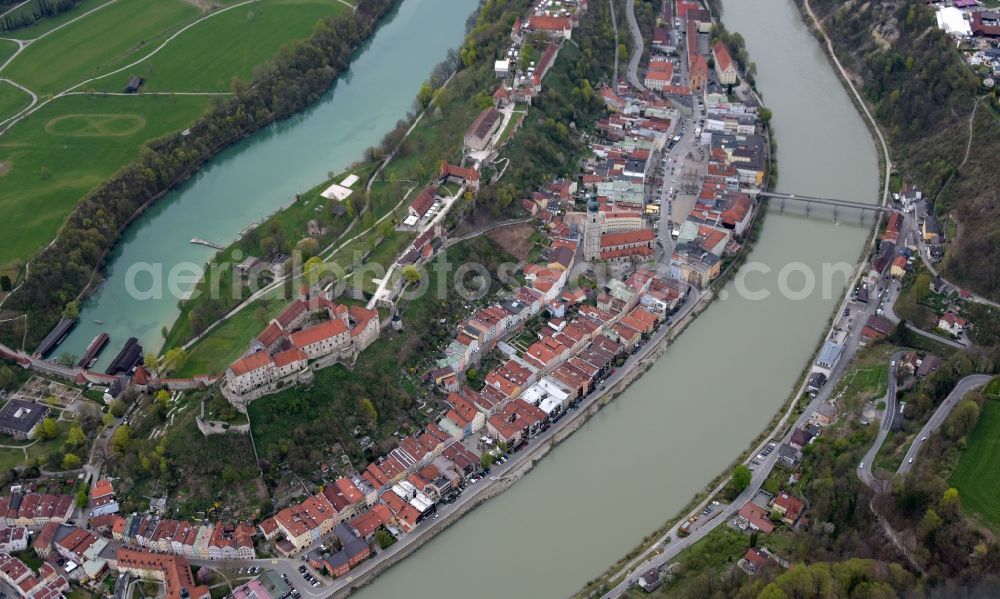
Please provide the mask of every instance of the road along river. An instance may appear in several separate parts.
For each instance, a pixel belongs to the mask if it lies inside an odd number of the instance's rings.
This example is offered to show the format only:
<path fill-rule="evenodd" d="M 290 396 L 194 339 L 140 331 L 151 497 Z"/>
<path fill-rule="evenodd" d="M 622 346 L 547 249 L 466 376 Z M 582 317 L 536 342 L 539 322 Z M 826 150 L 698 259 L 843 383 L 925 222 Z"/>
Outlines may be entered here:
<path fill-rule="evenodd" d="M 570 595 L 636 545 L 648 533 L 673 516 L 748 446 L 785 402 L 826 328 L 850 274 L 835 276 L 827 294 L 822 289 L 823 263 L 856 265 L 870 228 L 859 225 L 857 214 L 841 214 L 841 224 L 834 224 L 829 212 L 814 211 L 810 220 L 791 204 L 783 214 L 772 207 L 745 270 L 745 288 L 768 293 L 765 299 L 750 299 L 732 283 L 643 377 L 552 452 L 511 489 L 481 506 L 360 591 L 359 597 L 560 597 Z M 724 0 L 723 21 L 729 30 L 742 32 L 757 69 L 758 87 L 773 116 L 779 171 L 778 191 L 875 203 L 879 200 L 878 159 L 873 141 L 818 43 L 807 31 L 792 0 Z M 779 281 L 795 292 L 804 287 L 803 269 L 815 274 L 817 289 L 801 298 L 781 295 Z"/>
<path fill-rule="evenodd" d="M 179 263 L 204 264 L 216 250 L 189 242 L 195 236 L 224 246 L 233 241 L 246 226 L 291 203 L 296 193 L 305 191 L 327 179 L 327 172 L 339 172 L 362 157 L 364 149 L 377 143 L 411 107 L 420 85 L 449 50 L 459 45 L 465 34 L 465 22 L 476 6 L 475 0 L 406 0 L 385 21 L 337 83 L 317 104 L 295 117 L 274 125 L 222 152 L 189 181 L 152 206 L 128 228 L 109 259 L 104 283 L 82 306 L 79 325 L 57 351 L 82 355 L 90 342 L 99 332 L 108 332 L 112 341 L 95 367 L 103 371 L 129 336 L 136 336 L 146 351 L 157 351 L 162 344 L 161 328 L 170 327 L 180 313 L 177 297 L 168 292 L 158 299 L 137 299 L 126 289 L 128 267 L 142 262 L 160 267 L 165 275 Z M 145 290 L 149 285 L 148 277 L 139 276 L 135 285 Z"/>

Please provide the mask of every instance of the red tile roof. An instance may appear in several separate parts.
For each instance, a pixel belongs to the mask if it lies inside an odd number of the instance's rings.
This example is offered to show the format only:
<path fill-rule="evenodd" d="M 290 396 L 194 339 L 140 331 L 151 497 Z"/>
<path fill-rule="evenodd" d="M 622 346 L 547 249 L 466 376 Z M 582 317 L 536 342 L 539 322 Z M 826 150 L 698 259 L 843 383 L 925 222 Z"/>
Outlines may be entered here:
<path fill-rule="evenodd" d="M 767 533 L 773 532 L 774 524 L 770 521 L 769 516 L 765 509 L 751 502 L 747 502 L 739 511 L 739 516 L 750 522 L 750 524 L 762 532 Z"/>
<path fill-rule="evenodd" d="M 563 31 L 572 29 L 572 20 L 568 17 L 562 17 L 542 15 L 532 15 L 527 22 L 530 29 L 542 31 Z"/>
<path fill-rule="evenodd" d="M 262 351 L 254 353 L 247 357 L 236 361 L 231 364 L 230 368 L 235 376 L 240 376 L 259 369 L 273 365 L 273 361 L 267 352 Z"/>
<path fill-rule="evenodd" d="M 303 361 L 307 360 L 307 356 L 304 351 L 298 348 L 293 348 L 280 352 L 275 355 L 273 360 L 276 367 L 280 368 L 297 361 Z"/>
<path fill-rule="evenodd" d="M 721 40 L 716 42 L 713 48 L 716 64 L 719 70 L 724 71 L 730 68 L 732 64 L 732 60 L 728 50 Z"/>
<path fill-rule="evenodd" d="M 276 319 L 279 325 L 283 328 L 289 327 L 293 321 L 297 319 L 303 312 L 307 311 L 308 307 L 307 303 L 302 300 L 297 300 L 293 302 L 280 313 Z"/>
<path fill-rule="evenodd" d="M 412 202 L 410 207 L 418 217 L 422 218 L 433 205 L 435 196 L 437 190 L 436 187 L 431 186 L 424 189 L 418 197 Z"/>
<path fill-rule="evenodd" d="M 269 347 L 280 338 L 283 332 L 280 326 L 276 322 L 271 322 L 262 332 L 257 339 L 258 342 L 265 347 Z"/>
<path fill-rule="evenodd" d="M 292 334 L 289 339 L 294 347 L 302 348 L 337 336 L 349 332 L 346 326 L 340 319 L 334 319 L 317 325 Z"/>
<path fill-rule="evenodd" d="M 655 235 L 652 229 L 643 229 L 618 233 L 612 233 L 601 235 L 601 244 L 602 248 L 614 248 L 621 245 L 636 243 L 651 242 L 655 239 Z"/>
<path fill-rule="evenodd" d="M 113 495 L 114 491 L 111 482 L 106 479 L 99 479 L 90 492 L 90 499 L 97 499 L 109 495 Z"/>

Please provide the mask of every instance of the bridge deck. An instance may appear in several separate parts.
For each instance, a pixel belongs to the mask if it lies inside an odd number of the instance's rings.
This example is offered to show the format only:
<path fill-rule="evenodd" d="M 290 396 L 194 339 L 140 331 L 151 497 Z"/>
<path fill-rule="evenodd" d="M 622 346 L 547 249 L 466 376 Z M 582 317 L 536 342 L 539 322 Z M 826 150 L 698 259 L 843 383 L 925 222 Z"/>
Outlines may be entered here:
<path fill-rule="evenodd" d="M 895 208 L 876 204 L 870 204 L 845 200 L 829 198 L 824 198 L 793 194 L 787 194 L 775 192 L 761 191 L 756 194 L 761 197 L 771 198 L 785 200 L 791 200 L 826 205 L 864 210 L 869 210 L 885 212 L 893 212 L 897 211 Z"/>

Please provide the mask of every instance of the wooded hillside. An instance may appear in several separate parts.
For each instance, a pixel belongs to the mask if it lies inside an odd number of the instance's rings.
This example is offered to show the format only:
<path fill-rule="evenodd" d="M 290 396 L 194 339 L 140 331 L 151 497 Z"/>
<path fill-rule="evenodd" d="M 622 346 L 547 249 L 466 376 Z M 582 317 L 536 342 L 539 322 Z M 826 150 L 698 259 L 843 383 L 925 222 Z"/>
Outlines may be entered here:
<path fill-rule="evenodd" d="M 1000 295 L 1000 169 L 995 168 L 995 157 L 1000 147 L 1000 119 L 996 92 L 981 87 L 979 78 L 963 62 L 954 44 L 936 26 L 933 11 L 919 0 L 893 0 L 878 2 L 859 2 L 855 0 L 811 0 L 810 5 L 821 19 L 840 59 L 872 106 L 889 141 L 892 160 L 903 180 L 918 184 L 935 203 L 936 214 L 959 225 L 945 228 L 952 238 L 942 267 L 947 277 L 996 300 Z M 977 101 L 981 101 L 972 122 L 972 142 L 969 146 L 970 118 Z"/>

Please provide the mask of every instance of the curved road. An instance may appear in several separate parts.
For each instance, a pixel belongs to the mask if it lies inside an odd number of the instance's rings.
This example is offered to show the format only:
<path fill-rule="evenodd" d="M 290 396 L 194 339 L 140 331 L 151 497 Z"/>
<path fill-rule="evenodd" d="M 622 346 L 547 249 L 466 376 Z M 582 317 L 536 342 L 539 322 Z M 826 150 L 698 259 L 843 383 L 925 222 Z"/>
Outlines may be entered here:
<path fill-rule="evenodd" d="M 885 405 L 879 430 L 875 440 L 869 450 L 865 455 L 858 467 L 858 476 L 866 486 L 873 488 L 876 483 L 882 482 L 873 475 L 872 468 L 872 463 L 880 450 L 890 430 L 897 408 L 897 391 L 896 366 L 905 352 L 899 351 L 892 355 L 889 367 L 889 377 L 887 391 L 885 398 Z"/>
<path fill-rule="evenodd" d="M 912 463 L 922 447 L 925 440 L 941 426 L 951 411 L 968 393 L 976 388 L 987 385 L 994 375 L 974 374 L 965 377 L 958 382 L 953 390 L 945 399 L 921 430 L 907 452 L 897 472 L 899 474 L 906 474 L 911 469 Z"/>
<path fill-rule="evenodd" d="M 634 12 L 634 0 L 627 0 L 627 10 L 626 14 L 631 36 L 633 41 L 633 52 L 631 56 L 627 71 L 628 78 L 633 87 L 642 92 L 647 91 L 638 76 L 638 65 L 642 55 L 644 47 L 643 39 Z"/>

